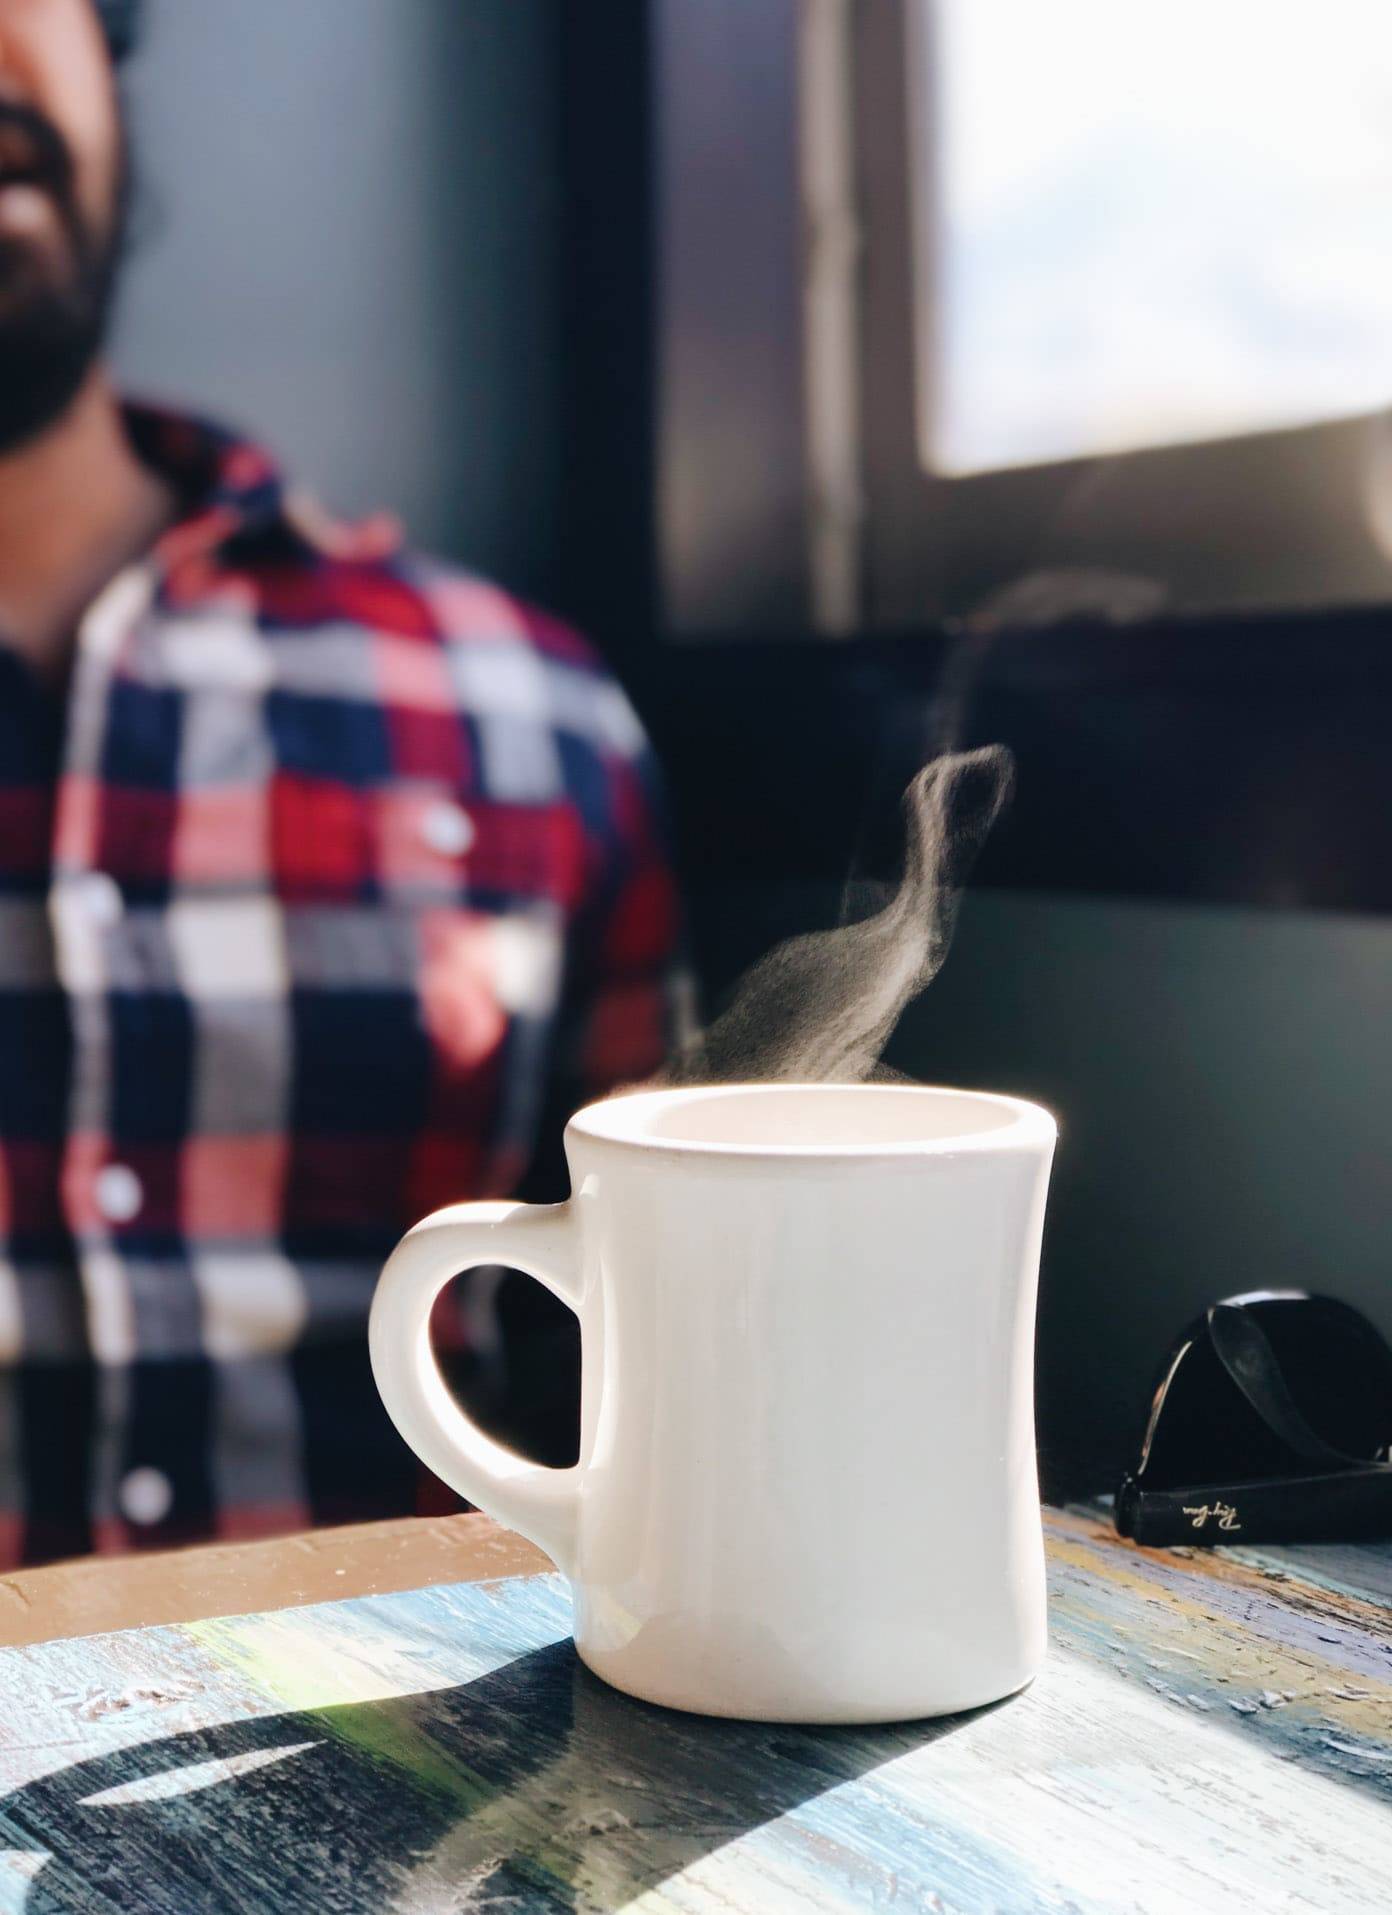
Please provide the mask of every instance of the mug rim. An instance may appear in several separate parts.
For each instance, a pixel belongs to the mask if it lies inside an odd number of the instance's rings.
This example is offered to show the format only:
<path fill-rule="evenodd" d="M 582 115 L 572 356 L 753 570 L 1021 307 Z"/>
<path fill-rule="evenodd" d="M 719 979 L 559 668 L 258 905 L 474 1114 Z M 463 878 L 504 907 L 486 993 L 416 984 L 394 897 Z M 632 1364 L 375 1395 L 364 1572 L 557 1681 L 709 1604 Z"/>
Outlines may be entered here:
<path fill-rule="evenodd" d="M 945 1085 L 870 1083 L 733 1082 L 702 1085 L 639 1087 L 620 1091 L 582 1107 L 568 1120 L 565 1133 L 623 1149 L 667 1156 L 767 1160 L 830 1160 L 905 1159 L 994 1153 L 1026 1147 L 1052 1147 L 1058 1135 L 1057 1119 L 1044 1106 L 1014 1096 Z M 1008 1120 L 988 1128 L 863 1141 L 743 1141 L 646 1135 L 639 1125 L 665 1109 L 721 1097 L 753 1098 L 787 1092 L 816 1095 L 832 1094 L 929 1101 L 940 1106 L 945 1099 L 1004 1112 Z"/>

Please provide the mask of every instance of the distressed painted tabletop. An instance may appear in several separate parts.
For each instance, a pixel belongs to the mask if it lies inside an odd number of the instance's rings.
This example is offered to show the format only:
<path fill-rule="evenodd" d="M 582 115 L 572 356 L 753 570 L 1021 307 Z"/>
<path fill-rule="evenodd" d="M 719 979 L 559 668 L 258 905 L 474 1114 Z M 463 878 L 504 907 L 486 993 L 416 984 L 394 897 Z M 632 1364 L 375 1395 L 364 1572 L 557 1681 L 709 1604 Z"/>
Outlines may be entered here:
<path fill-rule="evenodd" d="M 549 1575 L 450 1586 L 0 1650 L 0 1910 L 52 1914 L 248 1912 L 661 1909 L 776 1915 L 783 1910 L 1112 1911 L 1296 1910 L 1341 1915 L 1392 1907 L 1392 1552 L 1356 1548 L 1224 1553 L 1136 1551 L 1083 1514 L 1049 1514 L 1053 1651 L 1044 1676 L 1022 1697 L 964 1717 L 877 1730 L 809 1730 L 686 1719 L 612 1694 L 575 1664 L 563 1585 Z"/>

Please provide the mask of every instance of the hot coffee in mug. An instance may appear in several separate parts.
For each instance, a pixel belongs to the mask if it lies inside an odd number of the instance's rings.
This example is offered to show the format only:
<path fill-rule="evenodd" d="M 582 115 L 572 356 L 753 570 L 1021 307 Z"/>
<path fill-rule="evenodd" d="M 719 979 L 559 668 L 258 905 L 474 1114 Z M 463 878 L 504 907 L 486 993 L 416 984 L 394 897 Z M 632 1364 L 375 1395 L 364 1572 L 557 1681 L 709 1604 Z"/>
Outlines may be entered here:
<path fill-rule="evenodd" d="M 384 1402 L 408 1444 L 454 1490 L 541 1545 L 571 1582 L 578 1655 L 607 1682 L 649 1701 L 703 1713 L 804 1722 L 870 1722 L 953 1712 L 1006 1696 L 1034 1676 L 1045 1648 L 1045 1589 L 1033 1422 L 1033 1331 L 1038 1258 L 1056 1124 L 1042 1108 L 1004 1097 L 911 1085 L 752 1085 L 636 1091 L 582 1109 L 565 1131 L 573 1196 L 564 1204 L 462 1203 L 425 1218 L 394 1251 L 380 1280 L 370 1323 L 371 1361 Z M 535 1466 L 496 1443 L 455 1404 L 436 1366 L 427 1331 L 434 1298 L 464 1268 L 502 1263 L 535 1275 L 580 1316 L 583 1356 L 581 1452 L 572 1469 Z"/>

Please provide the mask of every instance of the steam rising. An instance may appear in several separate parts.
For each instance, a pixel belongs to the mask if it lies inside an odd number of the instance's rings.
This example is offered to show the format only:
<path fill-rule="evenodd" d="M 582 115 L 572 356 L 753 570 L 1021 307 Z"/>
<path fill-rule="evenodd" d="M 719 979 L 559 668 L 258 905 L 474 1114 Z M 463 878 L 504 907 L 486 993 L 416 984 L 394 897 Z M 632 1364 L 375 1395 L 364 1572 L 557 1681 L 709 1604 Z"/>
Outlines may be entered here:
<path fill-rule="evenodd" d="M 745 974 L 727 1011 L 672 1059 L 661 1080 L 674 1085 L 727 1081 L 854 1082 L 870 1076 L 903 1009 L 937 974 L 950 947 L 962 885 L 978 851 L 1010 794 L 1014 763 L 1003 745 L 940 756 L 916 775 L 905 795 L 907 842 L 903 876 L 888 902 L 874 914 L 833 929 L 794 937 L 762 958 Z"/>

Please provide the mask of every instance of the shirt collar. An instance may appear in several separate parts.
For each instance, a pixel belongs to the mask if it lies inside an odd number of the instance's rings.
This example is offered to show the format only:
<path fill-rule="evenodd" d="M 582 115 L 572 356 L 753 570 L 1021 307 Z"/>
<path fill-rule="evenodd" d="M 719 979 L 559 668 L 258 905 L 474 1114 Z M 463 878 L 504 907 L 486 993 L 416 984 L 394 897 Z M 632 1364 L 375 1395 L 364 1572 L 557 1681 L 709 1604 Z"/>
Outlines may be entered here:
<path fill-rule="evenodd" d="M 133 403 L 123 408 L 127 431 L 139 458 L 169 483 L 178 501 L 175 519 L 158 540 L 153 557 L 166 572 L 235 542 L 266 540 L 308 549 L 317 555 L 352 560 L 381 559 L 397 547 L 400 535 L 396 522 L 380 514 L 358 525 L 338 521 L 326 513 L 309 494 L 289 486 L 270 455 L 262 448 L 202 419 Z"/>

